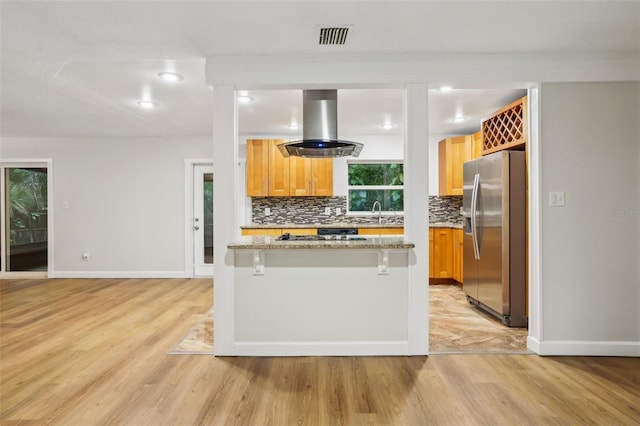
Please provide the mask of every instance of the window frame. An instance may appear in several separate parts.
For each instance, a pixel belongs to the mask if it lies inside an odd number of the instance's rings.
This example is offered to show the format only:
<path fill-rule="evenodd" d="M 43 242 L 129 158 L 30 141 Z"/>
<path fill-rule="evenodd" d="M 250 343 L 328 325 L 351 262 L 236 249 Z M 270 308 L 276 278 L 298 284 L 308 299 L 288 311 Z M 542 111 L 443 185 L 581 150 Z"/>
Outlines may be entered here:
<path fill-rule="evenodd" d="M 404 160 L 375 160 L 369 159 L 367 160 L 347 159 L 346 176 L 347 183 L 346 204 L 346 216 L 378 216 L 377 212 L 373 213 L 370 211 L 352 211 L 350 208 L 350 191 L 358 189 L 363 190 L 398 190 L 402 191 L 403 201 L 404 206 L 404 181 L 402 185 L 349 185 L 349 166 L 352 164 L 401 164 L 403 167 L 403 174 L 404 172 Z M 382 210 L 381 216 L 404 216 L 404 210 L 400 211 Z"/>

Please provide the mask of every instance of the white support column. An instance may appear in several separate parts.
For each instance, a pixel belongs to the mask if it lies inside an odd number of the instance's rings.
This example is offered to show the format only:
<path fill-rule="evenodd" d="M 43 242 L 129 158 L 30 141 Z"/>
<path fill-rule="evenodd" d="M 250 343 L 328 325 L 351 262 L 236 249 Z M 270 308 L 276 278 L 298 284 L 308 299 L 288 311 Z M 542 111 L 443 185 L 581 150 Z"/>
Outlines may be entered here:
<path fill-rule="evenodd" d="M 405 238 L 416 244 L 412 256 L 410 251 L 409 267 L 409 355 L 423 355 L 428 354 L 428 338 L 429 334 L 428 319 L 428 227 L 427 223 L 428 211 L 428 84 L 408 84 L 405 90 L 405 106 L 406 128 L 404 154 L 404 228 Z"/>
<path fill-rule="evenodd" d="M 214 298 L 214 354 L 218 356 L 233 355 L 234 275 L 233 253 L 226 248 L 229 243 L 237 240 L 240 235 L 237 210 L 238 182 L 238 158 L 236 100 L 235 87 L 227 85 L 213 87 L 213 155 L 214 177 L 216 184 L 214 191 L 214 261 L 215 275 Z"/>

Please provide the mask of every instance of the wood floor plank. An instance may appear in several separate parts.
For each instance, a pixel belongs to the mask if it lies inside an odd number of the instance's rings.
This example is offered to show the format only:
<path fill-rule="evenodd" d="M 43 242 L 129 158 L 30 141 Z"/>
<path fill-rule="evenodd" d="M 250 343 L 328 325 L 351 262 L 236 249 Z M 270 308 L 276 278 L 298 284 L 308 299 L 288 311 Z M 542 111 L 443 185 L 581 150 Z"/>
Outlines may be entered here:
<path fill-rule="evenodd" d="M 519 424 L 543 425 L 590 424 L 640 425 L 640 358 L 540 357 L 533 355 L 433 355 L 429 357 L 303 357 L 281 358 L 215 357 L 208 355 L 170 355 L 166 354 L 213 305 L 212 280 L 74 279 L 48 280 L 3 280 L 0 284 L 0 425 L 263 425 L 486 425 Z"/>

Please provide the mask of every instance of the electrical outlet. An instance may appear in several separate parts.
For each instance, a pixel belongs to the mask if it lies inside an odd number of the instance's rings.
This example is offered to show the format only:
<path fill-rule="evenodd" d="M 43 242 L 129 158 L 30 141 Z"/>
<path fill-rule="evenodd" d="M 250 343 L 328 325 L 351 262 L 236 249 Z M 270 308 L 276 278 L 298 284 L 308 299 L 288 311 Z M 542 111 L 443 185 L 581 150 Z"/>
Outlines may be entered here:
<path fill-rule="evenodd" d="M 85 261 L 89 261 L 90 259 L 90 253 L 88 252 L 84 252 L 82 255 L 82 260 Z"/>
<path fill-rule="evenodd" d="M 336 208 L 336 215 L 341 215 L 341 208 L 337 207 L 339 208 Z"/>
<path fill-rule="evenodd" d="M 264 209 L 264 212 L 265 216 L 270 216 L 271 214 L 271 209 L 268 207 Z"/>
<path fill-rule="evenodd" d="M 565 206 L 565 193 L 563 192 L 549 192 L 549 206 L 556 206 L 560 207 Z"/>
<path fill-rule="evenodd" d="M 330 215 L 331 213 L 331 208 L 329 207 L 325 207 L 325 209 L 324 214 L 326 215 Z"/>

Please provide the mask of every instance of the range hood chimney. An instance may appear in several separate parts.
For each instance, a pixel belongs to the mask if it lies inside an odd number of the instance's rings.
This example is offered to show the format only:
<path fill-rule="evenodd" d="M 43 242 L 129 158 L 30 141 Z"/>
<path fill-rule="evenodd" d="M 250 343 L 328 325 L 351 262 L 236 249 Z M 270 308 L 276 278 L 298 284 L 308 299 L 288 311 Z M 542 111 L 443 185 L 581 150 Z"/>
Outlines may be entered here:
<path fill-rule="evenodd" d="M 303 139 L 284 143 L 277 146 L 284 157 L 295 156 L 313 158 L 326 158 L 348 156 L 357 157 L 362 149 L 364 144 L 343 140 L 339 140 L 337 136 L 337 90 L 303 90 Z"/>

